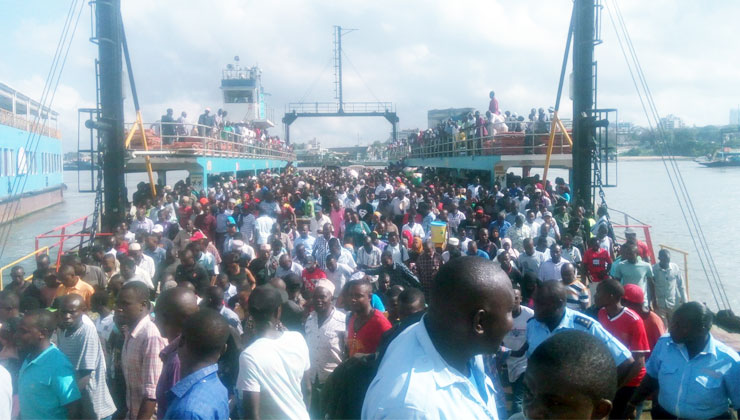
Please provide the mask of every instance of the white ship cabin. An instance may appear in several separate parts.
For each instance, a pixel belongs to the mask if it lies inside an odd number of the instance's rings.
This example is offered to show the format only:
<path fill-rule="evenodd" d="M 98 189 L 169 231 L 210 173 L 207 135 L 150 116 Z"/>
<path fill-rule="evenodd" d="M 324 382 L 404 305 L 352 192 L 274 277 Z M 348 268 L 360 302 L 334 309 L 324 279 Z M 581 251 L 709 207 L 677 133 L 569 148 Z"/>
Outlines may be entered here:
<path fill-rule="evenodd" d="M 261 82 L 261 71 L 258 66 L 248 67 L 239 65 L 239 57 L 235 56 L 233 64 L 228 64 L 222 72 L 221 88 L 223 95 L 223 104 L 222 109 L 228 113 L 226 119 L 233 122 L 248 122 L 257 128 L 263 128 L 274 127 L 272 110 L 266 107 L 264 98 L 265 94 Z"/>

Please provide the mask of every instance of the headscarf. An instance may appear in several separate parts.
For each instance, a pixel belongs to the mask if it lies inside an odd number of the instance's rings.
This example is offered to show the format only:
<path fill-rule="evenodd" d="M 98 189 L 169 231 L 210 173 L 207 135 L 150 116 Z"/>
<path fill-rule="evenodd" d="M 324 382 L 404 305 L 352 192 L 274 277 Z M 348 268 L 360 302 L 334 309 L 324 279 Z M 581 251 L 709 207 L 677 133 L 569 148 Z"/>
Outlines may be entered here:
<path fill-rule="evenodd" d="M 419 254 L 423 253 L 423 242 L 422 238 L 418 237 L 414 237 L 412 241 L 411 251 L 415 252 L 415 253 Z"/>
<path fill-rule="evenodd" d="M 499 250 L 497 255 L 507 251 L 505 249 L 504 245 L 508 243 L 509 247 L 508 253 L 510 258 L 513 260 L 517 260 L 519 256 L 519 252 L 515 249 L 513 247 L 511 239 L 507 237 L 502 239 L 501 238 L 502 246 Z"/>

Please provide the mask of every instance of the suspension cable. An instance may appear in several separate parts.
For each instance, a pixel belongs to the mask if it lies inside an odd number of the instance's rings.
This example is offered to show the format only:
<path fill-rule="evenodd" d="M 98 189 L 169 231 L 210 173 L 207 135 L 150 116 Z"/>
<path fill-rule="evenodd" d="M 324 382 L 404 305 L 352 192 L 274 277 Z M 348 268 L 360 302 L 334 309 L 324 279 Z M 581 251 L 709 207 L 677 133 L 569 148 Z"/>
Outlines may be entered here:
<path fill-rule="evenodd" d="M 666 151 L 667 141 L 667 136 L 660 122 L 659 114 L 650 89 L 633 45 L 617 2 L 613 2 L 614 13 L 607 2 L 605 2 L 610 19 L 615 31 L 616 36 L 644 112 L 647 118 L 650 131 L 658 134 L 657 148 L 661 155 L 661 160 L 665 168 L 684 220 L 701 265 L 709 284 L 712 295 L 718 308 L 730 308 L 730 303 L 710 251 L 702 228 L 680 170 L 674 156 Z"/>
<path fill-rule="evenodd" d="M 44 109 L 50 109 L 55 97 L 72 43 L 74 36 L 76 32 L 84 5 L 84 1 L 78 0 L 72 0 L 68 12 L 52 63 L 42 94 L 39 110 L 25 144 L 25 150 L 30 152 L 24 159 L 26 174 L 15 177 L 11 196 L 9 197 L 10 203 L 4 210 L 0 223 L 3 223 L 2 245 L 0 249 L 0 259 L 3 255 L 20 206 L 20 197 L 24 192 L 30 170 L 38 170 L 35 159 L 41 137 L 40 130 L 41 121 L 44 114 Z M 48 123 L 48 118 L 43 123 L 44 128 Z M 76 17 L 73 16 L 76 9 L 77 11 Z M 74 19 L 74 26 L 71 25 Z"/>

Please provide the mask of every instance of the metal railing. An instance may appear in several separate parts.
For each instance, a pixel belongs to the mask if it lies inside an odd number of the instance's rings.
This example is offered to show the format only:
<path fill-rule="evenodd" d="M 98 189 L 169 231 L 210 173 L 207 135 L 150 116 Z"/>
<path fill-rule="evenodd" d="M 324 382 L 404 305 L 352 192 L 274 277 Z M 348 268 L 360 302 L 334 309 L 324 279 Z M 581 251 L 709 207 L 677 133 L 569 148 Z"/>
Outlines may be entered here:
<path fill-rule="evenodd" d="M 4 109 L 0 109 L 0 125 L 4 125 L 50 137 L 58 139 L 61 139 L 61 132 L 55 128 L 49 127 L 43 120 L 36 123 L 32 120 L 27 119 L 25 116 L 19 115 Z"/>
<path fill-rule="evenodd" d="M 13 267 L 25 261 L 42 253 L 49 254 L 49 247 L 43 247 L 36 250 L 12 262 L 0 267 L 0 291 L 4 289 L 3 283 L 5 269 L 6 270 Z M 23 279 L 26 281 L 30 281 L 34 274 L 30 274 Z"/>
<path fill-rule="evenodd" d="M 506 132 L 492 136 L 488 136 L 467 138 L 460 135 L 452 137 L 447 135 L 423 139 L 419 142 L 389 146 L 389 157 L 393 160 L 404 158 L 430 158 L 464 156 L 499 155 L 543 155 L 547 154 L 548 133 Z M 562 133 L 556 133 L 554 140 L 553 154 L 572 154 L 572 148 Z"/>
<path fill-rule="evenodd" d="M 307 113 L 336 113 L 340 112 L 340 107 L 338 102 L 308 102 L 306 103 L 289 103 L 286 108 L 286 112 Z M 349 113 L 372 112 L 394 112 L 393 105 L 391 102 L 345 102 L 342 105 L 341 111 Z"/>
<path fill-rule="evenodd" d="M 37 250 L 45 248 L 50 252 L 53 248 L 57 249 L 56 263 L 55 266 L 59 267 L 63 255 L 67 252 L 83 249 L 82 248 L 90 242 L 90 235 L 89 231 L 90 227 L 88 220 L 93 220 L 93 214 L 84 216 L 62 225 L 56 227 L 49 231 L 36 236 L 35 239 L 35 246 Z M 53 243 L 40 247 L 40 242 L 50 240 L 54 241 Z M 111 236 L 111 233 L 99 232 L 95 236 Z M 65 245 L 69 245 L 72 240 L 76 243 L 70 248 L 65 249 Z M 75 241 L 79 237 L 79 242 Z M 73 233 L 66 233 L 71 231 Z"/>
<path fill-rule="evenodd" d="M 684 267 L 683 267 L 685 287 L 686 296 L 686 300 L 690 302 L 689 285 L 688 258 L 689 252 L 673 247 L 663 244 L 659 244 L 660 249 L 665 249 L 676 252 L 682 254 L 683 258 L 683 263 Z"/>
<path fill-rule="evenodd" d="M 218 130 L 213 127 L 196 124 L 187 124 L 154 122 L 143 124 L 148 128 L 146 134 L 148 150 L 144 153 L 155 154 L 178 154 L 204 156 L 262 159 L 269 158 L 292 161 L 296 159 L 292 149 L 283 143 L 273 139 L 260 140 L 253 134 L 242 134 L 226 130 Z M 134 150 L 140 153 L 145 151 L 142 137 L 140 132 L 136 132 L 133 137 L 129 146 L 129 150 Z M 125 124 L 127 132 L 133 127 L 134 123 Z"/>

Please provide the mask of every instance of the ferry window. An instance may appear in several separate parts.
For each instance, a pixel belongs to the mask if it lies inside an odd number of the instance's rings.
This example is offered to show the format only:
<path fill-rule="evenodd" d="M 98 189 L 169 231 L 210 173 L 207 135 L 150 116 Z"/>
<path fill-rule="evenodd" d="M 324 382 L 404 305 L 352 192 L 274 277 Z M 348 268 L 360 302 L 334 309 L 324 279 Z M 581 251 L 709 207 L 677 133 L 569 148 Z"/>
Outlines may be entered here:
<path fill-rule="evenodd" d="M 0 109 L 10 112 L 12 112 L 12 97 L 2 92 L 0 92 Z"/>
<path fill-rule="evenodd" d="M 12 176 L 16 175 L 17 171 L 16 165 L 17 161 L 16 155 L 12 150 L 10 151 L 9 152 L 9 163 L 10 175 Z"/>
<path fill-rule="evenodd" d="M 26 102 L 22 102 L 21 100 L 16 100 L 16 114 L 21 115 L 26 115 L 27 111 L 27 106 Z"/>
<path fill-rule="evenodd" d="M 224 99 L 225 103 L 253 103 L 251 91 L 225 91 L 224 94 Z"/>

